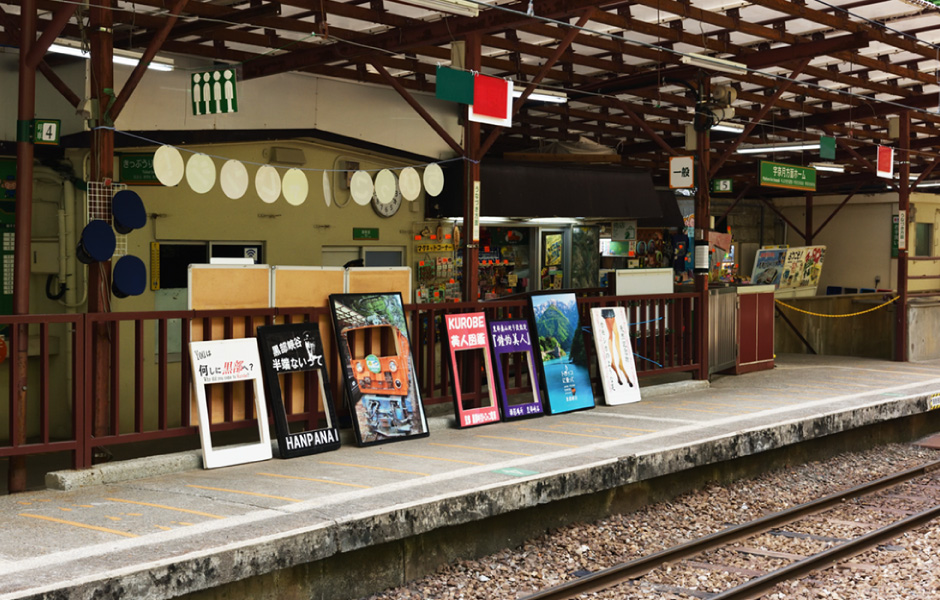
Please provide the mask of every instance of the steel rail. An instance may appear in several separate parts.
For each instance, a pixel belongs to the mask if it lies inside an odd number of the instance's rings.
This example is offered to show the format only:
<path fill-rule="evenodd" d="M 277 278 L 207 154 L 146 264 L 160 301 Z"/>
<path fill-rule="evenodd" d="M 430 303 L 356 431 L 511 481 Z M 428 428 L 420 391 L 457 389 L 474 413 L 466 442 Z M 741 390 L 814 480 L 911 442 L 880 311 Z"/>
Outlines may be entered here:
<path fill-rule="evenodd" d="M 667 563 L 673 563 L 698 554 L 771 529 L 832 507 L 850 499 L 868 495 L 899 484 L 940 468 L 940 461 L 935 461 L 805 503 L 743 524 L 737 525 L 684 544 L 678 545 L 644 557 L 605 569 L 572 581 L 525 596 L 520 600 L 566 600 L 607 589 L 643 575 Z M 749 598 L 755 596 L 728 596 L 727 598 Z M 905 522 L 922 516 L 916 515 L 899 523 Z M 875 536 L 884 529 L 868 534 Z M 931 510 L 940 511 L 940 507 Z"/>

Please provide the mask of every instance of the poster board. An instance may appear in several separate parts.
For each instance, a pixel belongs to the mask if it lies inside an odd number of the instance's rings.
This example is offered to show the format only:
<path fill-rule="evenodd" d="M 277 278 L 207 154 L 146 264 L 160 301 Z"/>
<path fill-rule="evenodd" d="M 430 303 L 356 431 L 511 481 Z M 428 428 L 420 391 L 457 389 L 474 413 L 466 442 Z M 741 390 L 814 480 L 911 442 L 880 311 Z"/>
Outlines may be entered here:
<path fill-rule="evenodd" d="M 789 289 L 794 288 L 806 295 L 814 295 L 819 282 L 823 261 L 825 256 L 826 246 L 806 246 L 788 249 L 784 261 L 782 274 L 778 289 Z"/>
<path fill-rule="evenodd" d="M 637 402 L 641 399 L 630 338 L 629 319 L 624 308 L 618 307 L 596 307 L 591 309 L 592 328 L 598 362 L 600 379 L 604 393 L 605 405 L 616 405 Z"/>
<path fill-rule="evenodd" d="M 243 338 L 215 341 L 191 342 L 189 346 L 198 417 L 198 426 L 203 455 L 204 468 L 209 469 L 270 459 L 273 455 L 270 441 L 264 388 L 262 384 L 261 363 L 256 342 L 253 338 Z M 251 381 L 254 394 L 254 410 L 257 420 L 259 439 L 256 443 L 240 444 L 222 448 L 213 448 L 210 429 L 211 421 L 206 390 L 208 385 Z"/>
<path fill-rule="evenodd" d="M 489 329 L 496 366 L 495 366 L 501 412 L 503 420 L 542 416 L 544 412 L 540 392 L 538 370 L 531 340 L 529 324 L 523 320 L 489 322 Z M 531 395 L 510 396 L 507 387 L 507 374 L 503 372 L 502 357 L 507 354 L 523 355 L 531 386 Z M 518 370 L 522 365 L 515 364 Z"/>
<path fill-rule="evenodd" d="M 580 323 L 575 294 L 563 292 L 532 293 L 529 298 L 534 330 L 538 337 L 541 377 L 547 400 L 548 414 L 556 414 L 578 410 L 593 408 L 595 404 L 590 378 L 587 355 Z"/>
<path fill-rule="evenodd" d="M 458 428 L 463 428 L 482 425 L 499 421 L 500 417 L 493 374 L 493 368 L 488 339 L 485 312 L 445 314 L 444 321 L 450 359 L 449 363 L 451 371 L 455 413 Z M 463 396 L 458 364 L 458 354 L 473 351 L 482 351 L 486 388 L 486 404 L 481 397 L 481 407 L 466 408 Z"/>
<path fill-rule="evenodd" d="M 412 285 L 412 272 L 410 267 L 354 267 L 346 270 L 346 277 L 345 292 L 349 294 L 376 293 L 399 293 L 405 303 L 411 303 Z"/>
<path fill-rule="evenodd" d="M 257 339 L 267 395 L 274 415 L 275 427 L 281 457 L 290 458 L 338 449 L 340 445 L 339 429 L 330 387 L 324 349 L 317 324 L 311 323 L 265 326 L 257 328 Z M 280 382 L 280 376 L 291 377 L 295 374 L 315 372 L 319 389 L 318 410 L 322 410 L 326 421 L 325 426 L 318 429 L 291 433 Z M 303 392 L 304 388 L 301 384 L 298 389 Z"/>
<path fill-rule="evenodd" d="M 754 285 L 770 285 L 779 286 L 783 272 L 783 267 L 787 252 L 787 248 L 764 248 L 758 250 L 756 256 L 750 283 Z"/>
<path fill-rule="evenodd" d="M 270 269 L 268 265 L 225 265 L 191 264 L 188 269 L 187 310 L 221 310 L 269 308 L 271 304 L 270 281 Z M 190 329 L 190 341 L 219 340 L 226 338 L 224 318 L 211 318 L 208 323 L 208 331 L 204 330 L 207 325 L 203 319 L 192 319 Z M 256 326 L 263 324 L 264 317 L 257 317 L 246 327 L 245 319 L 235 319 L 232 323 L 232 338 L 253 338 Z M 244 389 L 237 385 L 233 391 L 233 421 L 255 417 L 245 414 Z M 223 421 L 223 398 L 219 389 L 212 389 L 209 394 L 214 422 Z"/>
<path fill-rule="evenodd" d="M 408 335 L 401 295 L 397 293 L 336 294 L 330 295 L 330 306 L 334 324 L 335 339 L 340 357 L 347 399 L 357 444 L 363 446 L 427 436 L 429 432 L 419 391 Z"/>

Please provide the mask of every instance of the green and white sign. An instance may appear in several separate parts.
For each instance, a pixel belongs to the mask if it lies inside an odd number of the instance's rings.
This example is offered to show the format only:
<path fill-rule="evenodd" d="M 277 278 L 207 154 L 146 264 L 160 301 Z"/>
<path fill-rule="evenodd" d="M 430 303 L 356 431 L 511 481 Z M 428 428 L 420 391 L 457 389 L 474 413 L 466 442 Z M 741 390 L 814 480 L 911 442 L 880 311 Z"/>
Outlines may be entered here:
<path fill-rule="evenodd" d="M 730 193 L 732 190 L 732 179 L 713 179 L 712 182 L 712 193 Z"/>
<path fill-rule="evenodd" d="M 39 119 L 33 120 L 34 126 L 34 144 L 47 145 L 58 145 L 60 140 L 61 120 Z"/>
<path fill-rule="evenodd" d="M 194 115 L 201 115 L 238 112 L 237 101 L 236 76 L 234 68 L 214 71 L 192 73 L 191 80 L 192 109 Z"/>
<path fill-rule="evenodd" d="M 816 191 L 816 172 L 814 168 L 767 161 L 760 161 L 760 186 L 809 191 Z"/>

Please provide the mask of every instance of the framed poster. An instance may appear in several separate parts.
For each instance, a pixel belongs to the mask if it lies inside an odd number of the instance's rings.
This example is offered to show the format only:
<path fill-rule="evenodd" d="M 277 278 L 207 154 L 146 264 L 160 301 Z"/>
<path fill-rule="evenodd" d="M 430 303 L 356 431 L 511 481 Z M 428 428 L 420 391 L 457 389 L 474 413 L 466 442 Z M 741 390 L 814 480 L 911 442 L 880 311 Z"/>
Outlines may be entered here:
<path fill-rule="evenodd" d="M 474 313 L 444 314 L 444 322 L 449 349 L 455 412 L 458 427 L 463 428 L 496 422 L 501 420 L 497 403 L 492 362 L 488 340 L 485 314 L 481 312 Z M 458 353 L 472 359 L 471 352 L 476 351 L 477 356 L 482 351 L 486 390 L 485 395 L 479 390 L 480 406 L 466 407 L 473 400 L 464 398 L 458 363 Z"/>
<path fill-rule="evenodd" d="M 535 331 L 538 337 L 540 364 L 543 385 L 547 398 L 547 407 L 550 415 L 595 407 L 595 403 L 590 378 L 586 350 L 580 325 L 575 293 L 533 293 L 530 297 L 531 312 Z"/>
<path fill-rule="evenodd" d="M 330 304 L 349 408 L 358 445 L 363 446 L 429 435 L 417 382 L 400 293 L 366 293 L 362 294 L 330 294 Z"/>
<path fill-rule="evenodd" d="M 271 447 L 267 418 L 267 410 L 261 372 L 261 364 L 256 341 L 254 337 L 189 343 L 197 408 L 200 439 L 202 447 L 204 467 L 208 469 L 270 459 L 273 455 Z M 213 447 L 210 432 L 211 416 L 209 412 L 206 390 L 208 385 L 252 381 L 254 394 L 254 410 L 257 421 L 259 439 L 256 443 L 240 444 L 218 449 Z"/>
<path fill-rule="evenodd" d="M 605 404 L 614 405 L 636 402 L 641 399 L 630 338 L 628 317 L 624 308 L 619 307 L 596 307 L 591 309 L 592 328 L 599 367 L 599 372 L 604 392 Z"/>
<path fill-rule="evenodd" d="M 261 357 L 266 391 L 271 404 L 280 454 L 285 459 L 338 449 L 340 445 L 339 431 L 328 376 L 327 366 L 324 360 L 324 349 L 319 333 L 319 326 L 313 322 L 299 324 L 264 326 L 257 328 L 257 339 Z M 324 426 L 314 430 L 291 433 L 281 386 L 281 375 L 289 379 L 296 373 L 300 374 L 315 372 L 319 390 L 319 397 L 325 420 Z M 309 403 L 308 395 L 316 402 L 316 394 L 309 390 L 303 390 L 303 377 L 293 379 Z"/>
<path fill-rule="evenodd" d="M 771 284 L 776 286 L 780 285 L 785 260 L 787 252 L 787 248 L 775 248 L 771 249 L 763 248 L 758 250 L 753 268 L 751 280 L 751 284 Z"/>
<path fill-rule="evenodd" d="M 539 380 L 528 323 L 523 320 L 489 322 L 489 328 L 496 365 L 496 374 L 502 418 L 508 420 L 520 418 L 541 416 L 544 412 L 540 393 Z M 507 374 L 503 372 L 503 357 L 507 355 L 513 355 L 515 369 L 520 370 L 525 363 L 532 392 L 512 394 L 507 386 Z"/>

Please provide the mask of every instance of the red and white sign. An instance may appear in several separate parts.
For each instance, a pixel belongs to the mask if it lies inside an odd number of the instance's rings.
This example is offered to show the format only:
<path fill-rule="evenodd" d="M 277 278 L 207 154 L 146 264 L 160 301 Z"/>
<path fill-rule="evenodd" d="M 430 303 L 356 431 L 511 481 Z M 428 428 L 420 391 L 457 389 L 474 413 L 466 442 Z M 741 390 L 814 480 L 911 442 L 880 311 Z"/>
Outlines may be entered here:
<path fill-rule="evenodd" d="M 512 98 L 513 82 L 509 80 L 477 74 L 474 78 L 474 99 L 473 104 L 469 106 L 468 119 L 472 121 L 493 125 L 508 127 L 512 127 Z"/>
<path fill-rule="evenodd" d="M 886 146 L 878 146 L 877 156 L 876 175 L 879 177 L 893 179 L 894 175 L 894 148 Z"/>
<path fill-rule="evenodd" d="M 485 316 L 483 312 L 472 313 L 444 314 L 445 328 L 450 350 L 451 370 L 453 381 L 454 403 L 458 427 L 462 428 L 500 421 L 490 349 Z M 487 406 L 465 409 L 462 394 L 462 389 L 456 353 L 467 350 L 482 350 L 487 397 L 481 395 L 480 404 L 488 402 Z"/>

